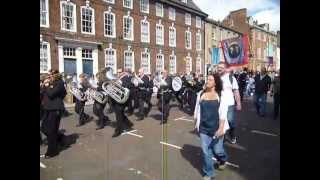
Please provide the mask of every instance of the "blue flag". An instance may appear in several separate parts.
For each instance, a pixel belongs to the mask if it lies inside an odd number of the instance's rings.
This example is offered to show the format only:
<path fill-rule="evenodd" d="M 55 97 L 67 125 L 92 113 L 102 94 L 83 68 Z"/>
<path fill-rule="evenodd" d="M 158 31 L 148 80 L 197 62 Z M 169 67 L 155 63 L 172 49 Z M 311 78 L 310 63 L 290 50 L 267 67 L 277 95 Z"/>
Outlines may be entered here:
<path fill-rule="evenodd" d="M 220 53 L 219 48 L 212 48 L 212 64 L 218 64 L 220 60 Z"/>

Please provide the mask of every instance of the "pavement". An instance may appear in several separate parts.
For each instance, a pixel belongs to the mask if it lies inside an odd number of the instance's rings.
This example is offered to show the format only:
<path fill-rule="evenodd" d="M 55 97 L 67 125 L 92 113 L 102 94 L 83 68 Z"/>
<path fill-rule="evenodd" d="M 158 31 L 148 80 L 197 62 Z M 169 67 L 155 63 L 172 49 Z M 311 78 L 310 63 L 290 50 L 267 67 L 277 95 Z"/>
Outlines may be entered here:
<path fill-rule="evenodd" d="M 197 180 L 202 179 L 201 171 L 202 161 L 202 157 L 199 137 L 193 133 L 194 122 L 192 117 L 179 109 L 175 102 L 172 102 L 168 124 L 162 126 L 160 123 L 161 116 L 156 106 L 156 100 L 154 97 L 152 101 L 154 105 L 148 117 L 141 121 L 136 121 L 136 115 L 129 116 L 129 118 L 134 124 L 135 131 L 124 134 L 116 138 L 111 137 L 114 131 L 113 126 L 107 126 L 103 129 L 99 130 L 95 130 L 96 126 L 94 122 L 97 118 L 81 127 L 76 127 L 78 116 L 74 112 L 72 107 L 67 109 L 73 114 L 62 119 L 60 129 L 67 135 L 66 142 L 71 145 L 61 151 L 59 155 L 50 159 L 39 158 L 42 164 L 40 168 L 40 180 L 56 180 L 60 178 L 63 180 Z M 229 164 L 224 171 L 216 170 L 218 180 L 276 180 L 280 179 L 280 119 L 276 120 L 272 120 L 272 100 L 268 98 L 268 113 L 267 117 L 262 118 L 257 115 L 251 98 L 247 98 L 243 103 L 243 110 L 236 114 L 238 129 L 237 133 L 238 135 L 237 144 L 233 145 L 226 141 L 225 148 L 228 155 L 228 160 Z M 93 116 L 91 104 L 84 108 L 87 113 Z M 45 153 L 47 147 L 43 144 L 40 148 L 40 154 Z M 115 121 L 114 114 L 107 114 L 112 121 Z"/>

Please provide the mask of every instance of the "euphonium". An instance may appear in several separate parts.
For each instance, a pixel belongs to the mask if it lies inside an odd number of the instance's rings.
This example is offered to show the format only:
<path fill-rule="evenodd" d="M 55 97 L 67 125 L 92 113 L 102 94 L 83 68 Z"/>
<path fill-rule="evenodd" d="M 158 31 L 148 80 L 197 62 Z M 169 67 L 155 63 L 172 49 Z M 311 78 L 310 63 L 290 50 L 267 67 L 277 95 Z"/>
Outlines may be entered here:
<path fill-rule="evenodd" d="M 93 88 L 88 88 L 87 93 L 87 95 L 98 102 L 102 104 L 105 104 L 107 100 L 107 98 L 103 93 L 98 91 Z"/>
<path fill-rule="evenodd" d="M 122 86 L 118 79 L 113 76 L 112 73 L 112 69 L 111 69 L 106 72 L 106 76 L 109 81 L 107 81 L 102 84 L 102 88 L 106 93 L 109 96 L 117 102 L 121 104 L 125 103 L 128 100 L 129 96 L 129 89 L 122 87 Z"/>
<path fill-rule="evenodd" d="M 81 90 L 80 92 L 80 89 L 75 86 L 77 85 L 72 84 L 74 85 L 70 85 L 69 88 L 69 90 L 77 99 L 81 101 L 85 101 L 87 98 L 87 96 L 85 92 L 84 94 Z"/>

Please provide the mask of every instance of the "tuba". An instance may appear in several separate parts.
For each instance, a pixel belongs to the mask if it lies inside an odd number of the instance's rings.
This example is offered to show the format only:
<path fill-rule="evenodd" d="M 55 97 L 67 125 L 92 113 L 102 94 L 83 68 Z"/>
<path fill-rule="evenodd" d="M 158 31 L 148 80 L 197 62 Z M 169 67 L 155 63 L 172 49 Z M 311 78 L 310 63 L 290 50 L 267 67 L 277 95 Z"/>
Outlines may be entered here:
<path fill-rule="evenodd" d="M 182 86 L 182 79 L 178 76 L 177 76 L 173 78 L 172 83 L 172 87 L 175 92 L 177 92 L 181 90 Z"/>
<path fill-rule="evenodd" d="M 110 70 L 106 71 L 106 78 L 110 81 L 107 81 L 102 84 L 102 88 L 108 96 L 109 96 L 117 102 L 121 104 L 125 103 L 128 100 L 129 96 L 129 92 L 130 92 L 128 88 L 124 88 L 121 83 L 117 78 L 113 76 L 112 71 L 112 69 L 108 69 Z"/>

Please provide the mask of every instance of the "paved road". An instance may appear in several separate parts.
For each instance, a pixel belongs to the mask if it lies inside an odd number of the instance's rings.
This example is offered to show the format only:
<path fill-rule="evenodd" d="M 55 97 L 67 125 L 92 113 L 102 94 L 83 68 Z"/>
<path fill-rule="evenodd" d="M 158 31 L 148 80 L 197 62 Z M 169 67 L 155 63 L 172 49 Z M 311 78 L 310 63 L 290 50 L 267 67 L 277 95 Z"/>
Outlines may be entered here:
<path fill-rule="evenodd" d="M 71 146 L 61 151 L 60 155 L 54 158 L 48 160 L 41 158 L 39 159 L 47 168 L 40 168 L 40 176 L 41 180 L 57 180 L 57 178 L 63 178 L 63 180 L 160 180 L 164 179 L 171 180 L 197 180 L 202 179 L 201 172 L 201 156 L 200 141 L 197 135 L 192 133 L 193 126 L 192 117 L 181 111 L 173 104 L 170 112 L 169 123 L 165 126 L 160 125 L 160 114 L 155 105 L 148 117 L 142 121 L 135 121 L 136 117 L 135 115 L 128 117 L 134 124 L 136 131 L 131 134 L 126 134 L 116 138 L 111 138 L 114 128 L 109 126 L 101 130 L 95 130 L 96 126 L 93 121 L 81 127 L 76 127 L 78 116 L 71 110 L 73 114 L 63 119 L 60 128 L 64 131 L 67 136 L 66 140 Z M 243 105 L 243 111 L 237 113 L 238 123 L 238 142 L 236 146 L 226 142 L 225 145 L 229 158 L 229 162 L 235 166 L 229 166 L 223 171 L 217 171 L 217 179 L 222 180 L 275 180 L 280 179 L 280 125 L 279 120 L 273 120 L 269 110 L 269 116 L 265 118 L 261 118 L 256 115 L 251 99 L 246 99 Z M 92 106 L 86 106 L 85 111 L 92 115 Z M 40 151 L 42 155 L 45 151 L 47 146 L 40 146 Z M 164 141 L 175 146 L 162 145 L 159 141 Z M 114 114 L 109 114 L 109 119 L 114 120 Z M 271 111 L 271 103 L 267 108 Z"/>

